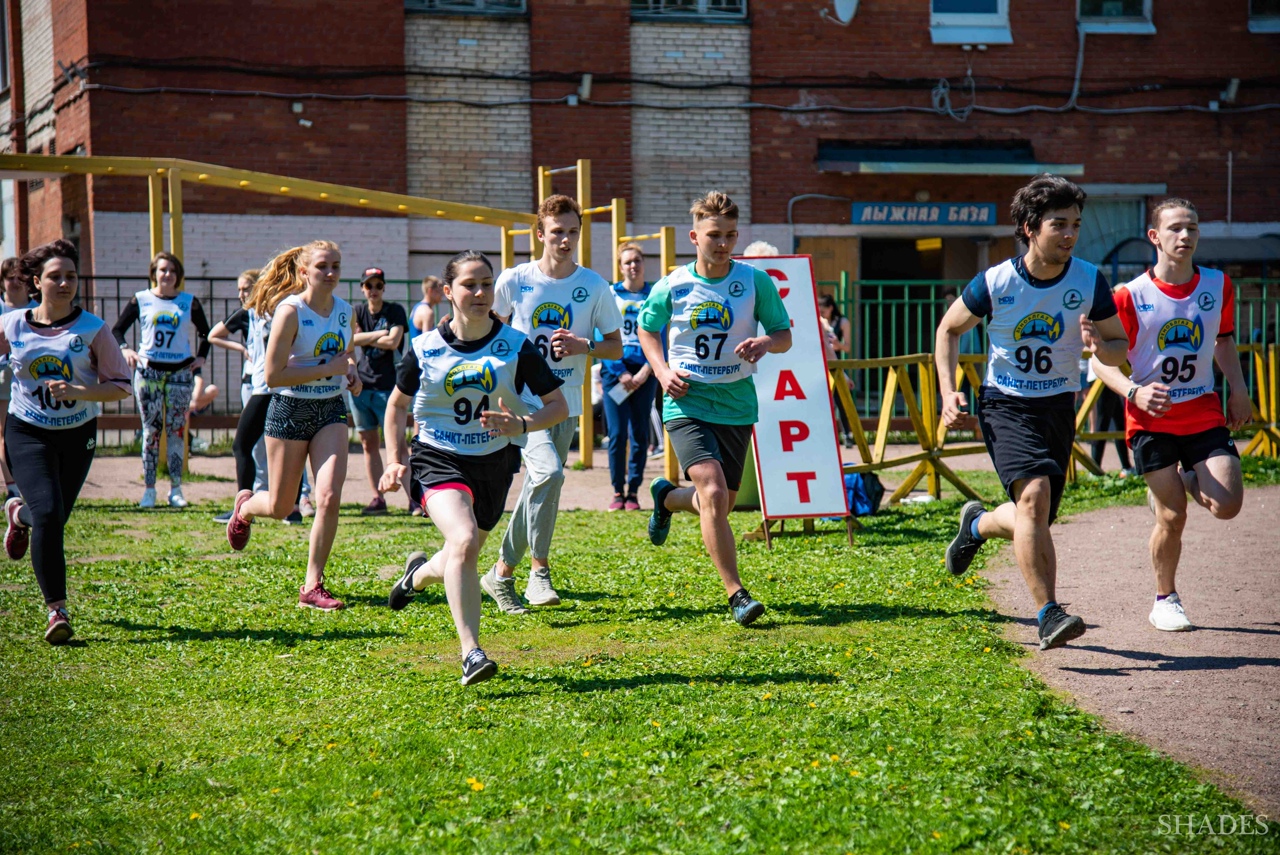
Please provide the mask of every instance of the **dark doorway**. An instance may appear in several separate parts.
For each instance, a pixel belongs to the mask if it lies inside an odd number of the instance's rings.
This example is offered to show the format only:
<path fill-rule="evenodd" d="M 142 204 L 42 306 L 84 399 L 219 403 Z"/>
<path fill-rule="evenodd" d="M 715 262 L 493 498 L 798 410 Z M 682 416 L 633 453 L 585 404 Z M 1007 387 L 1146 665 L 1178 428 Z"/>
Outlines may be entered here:
<path fill-rule="evenodd" d="M 861 280 L 936 280 L 943 278 L 943 260 L 942 243 L 940 239 L 886 239 L 864 238 L 861 243 Z"/>

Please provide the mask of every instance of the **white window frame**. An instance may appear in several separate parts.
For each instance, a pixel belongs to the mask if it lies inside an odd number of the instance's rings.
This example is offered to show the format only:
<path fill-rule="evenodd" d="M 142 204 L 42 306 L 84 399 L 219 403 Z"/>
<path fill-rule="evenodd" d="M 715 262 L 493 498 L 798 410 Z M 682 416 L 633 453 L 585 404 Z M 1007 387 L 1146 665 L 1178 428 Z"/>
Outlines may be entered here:
<path fill-rule="evenodd" d="M 742 6 L 741 12 L 721 12 L 711 8 L 708 0 L 695 0 L 695 9 L 674 6 L 666 9 L 663 0 L 650 0 L 644 6 L 657 6 L 657 8 L 637 8 L 635 3 L 631 3 L 631 14 L 634 19 L 652 21 L 688 21 L 702 23 L 742 23 L 747 20 L 749 12 L 747 0 L 741 0 Z"/>
<path fill-rule="evenodd" d="M 1012 44 L 1013 40 L 1009 22 L 1009 0 L 997 0 L 997 11 L 993 13 L 933 13 L 930 0 L 930 25 L 932 44 Z"/>
<path fill-rule="evenodd" d="M 503 7 L 491 7 L 486 0 L 406 0 L 405 5 L 407 12 L 449 15 L 514 16 L 522 16 L 527 14 L 528 10 L 527 0 L 519 0 L 519 9 Z"/>
<path fill-rule="evenodd" d="M 1153 21 L 1153 0 L 1143 0 L 1143 11 L 1141 16 L 1108 17 L 1104 16 L 1085 16 L 1081 14 L 1080 5 L 1083 0 L 1077 0 L 1077 16 L 1082 32 L 1093 34 L 1139 35 L 1154 35 L 1157 31 Z"/>
<path fill-rule="evenodd" d="M 1252 11 L 1252 1 L 1250 5 L 1248 25 L 1249 32 L 1254 33 L 1280 33 L 1280 15 L 1255 15 Z"/>

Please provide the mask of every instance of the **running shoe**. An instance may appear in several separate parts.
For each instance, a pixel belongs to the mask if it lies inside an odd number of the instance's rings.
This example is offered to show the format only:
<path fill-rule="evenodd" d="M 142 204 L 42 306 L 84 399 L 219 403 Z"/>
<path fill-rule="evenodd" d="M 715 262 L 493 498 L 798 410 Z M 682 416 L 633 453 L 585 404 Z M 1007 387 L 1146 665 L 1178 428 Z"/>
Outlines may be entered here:
<path fill-rule="evenodd" d="M 531 568 L 529 579 L 527 583 L 524 598 L 530 605 L 541 606 L 552 606 L 559 605 L 562 601 L 553 586 L 549 568 L 540 569 Z"/>
<path fill-rule="evenodd" d="M 244 520 L 239 513 L 241 506 L 253 496 L 253 492 L 249 490 L 241 490 L 237 494 L 233 508 L 232 516 L 227 525 L 227 538 L 232 548 L 237 551 L 242 550 L 247 544 L 250 538 L 252 522 Z"/>
<path fill-rule="evenodd" d="M 479 580 L 482 588 L 495 602 L 500 610 L 507 614 L 520 615 L 529 613 L 516 591 L 514 577 L 502 577 L 497 574 L 495 566 Z"/>
<path fill-rule="evenodd" d="M 145 488 L 141 499 L 139 503 L 139 507 L 145 509 L 151 509 L 156 506 L 157 496 L 156 490 L 153 486 Z"/>
<path fill-rule="evenodd" d="M 302 516 L 306 518 L 314 517 L 316 512 L 314 505 L 309 495 L 303 495 L 299 500 L 299 509 Z"/>
<path fill-rule="evenodd" d="M 233 510 L 228 510 L 215 516 L 213 520 L 217 523 L 224 525 L 230 522 L 233 515 Z"/>
<path fill-rule="evenodd" d="M 463 674 L 460 681 L 461 685 L 466 686 L 489 679 L 497 673 L 498 667 L 496 663 L 489 659 L 483 650 L 478 647 L 471 650 L 466 656 L 463 663 Z"/>
<path fill-rule="evenodd" d="M 1183 605 L 1178 595 L 1175 591 L 1163 599 L 1157 599 L 1149 616 L 1150 623 L 1157 629 L 1163 631 L 1188 631 L 1194 629 L 1193 625 L 1186 616 Z"/>
<path fill-rule="evenodd" d="M 945 561 L 948 571 L 954 575 L 960 575 L 966 572 L 985 540 L 974 537 L 972 533 L 972 523 L 984 510 L 982 503 L 977 500 L 966 502 L 961 509 L 959 531 L 947 548 Z"/>
<path fill-rule="evenodd" d="M 285 525 L 299 525 L 303 523 L 303 517 L 299 509 L 296 505 L 294 508 L 282 521 Z"/>
<path fill-rule="evenodd" d="M 650 491 L 654 502 L 654 506 L 648 525 L 648 532 L 650 540 L 653 545 L 660 546 L 664 544 L 669 534 L 672 512 L 666 509 L 664 505 L 665 497 L 677 487 L 665 478 L 656 478 L 651 485 Z"/>
<path fill-rule="evenodd" d="M 424 516 L 424 509 L 417 503 L 411 501 L 408 509 L 411 517 L 420 517 Z"/>
<path fill-rule="evenodd" d="M 428 560 L 427 553 L 420 551 L 415 551 L 408 556 L 405 563 L 405 570 L 402 576 L 393 586 L 388 597 L 388 605 L 390 609 L 397 611 L 405 608 L 418 592 L 413 585 L 413 577 L 417 569 Z"/>
<path fill-rule="evenodd" d="M 171 487 L 168 497 L 168 505 L 172 508 L 187 508 L 189 503 L 185 499 L 182 489 L 180 485 L 175 485 Z"/>
<path fill-rule="evenodd" d="M 383 515 L 387 513 L 387 506 L 384 496 L 377 495 L 361 510 L 361 514 L 366 516 L 379 515 Z"/>
<path fill-rule="evenodd" d="M 7 554 L 11 560 L 19 560 L 24 557 L 28 549 L 30 529 L 20 521 L 19 514 L 24 502 L 21 497 L 13 497 L 6 500 L 4 507 L 6 521 L 5 548 Z"/>
<path fill-rule="evenodd" d="M 1066 645 L 1066 643 L 1083 635 L 1086 629 L 1083 619 L 1078 616 L 1069 615 L 1058 604 L 1049 608 L 1039 626 L 1039 645 L 1041 650 L 1055 649 Z"/>
<path fill-rule="evenodd" d="M 312 608 L 327 612 L 343 609 L 345 604 L 334 596 L 320 583 L 309 591 L 304 590 L 305 586 L 300 587 L 300 594 L 298 604 L 300 608 Z"/>
<path fill-rule="evenodd" d="M 641 507 L 636 496 L 633 492 L 625 497 L 624 508 L 627 511 L 640 511 Z"/>
<path fill-rule="evenodd" d="M 621 493 L 616 493 L 607 508 L 607 511 L 612 512 L 624 510 L 625 505 L 624 498 Z"/>
<path fill-rule="evenodd" d="M 730 609 L 736 622 L 745 627 L 751 624 L 761 616 L 766 610 L 764 605 L 753 598 L 745 588 L 740 588 L 729 600 Z"/>
<path fill-rule="evenodd" d="M 70 640 L 74 633 L 65 607 L 60 607 L 49 612 L 48 621 L 45 636 L 46 641 L 53 645 L 63 644 Z"/>

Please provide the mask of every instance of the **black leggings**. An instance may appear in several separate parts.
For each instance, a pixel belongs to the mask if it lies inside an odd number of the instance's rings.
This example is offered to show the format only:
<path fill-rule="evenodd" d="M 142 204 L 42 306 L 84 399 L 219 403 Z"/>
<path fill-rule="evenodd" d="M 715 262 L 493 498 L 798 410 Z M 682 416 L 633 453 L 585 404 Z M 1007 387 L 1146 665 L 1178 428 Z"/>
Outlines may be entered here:
<path fill-rule="evenodd" d="M 233 444 L 233 454 L 236 462 L 237 490 L 253 489 L 256 471 L 256 465 L 253 459 L 253 450 L 258 441 L 264 436 L 268 407 L 272 396 L 268 394 L 252 394 L 242 409 Z"/>
<path fill-rule="evenodd" d="M 71 429 L 51 430 L 32 425 L 11 414 L 6 420 L 4 433 L 6 456 L 25 504 L 19 518 L 31 527 L 30 551 L 35 575 L 47 604 L 66 599 L 66 563 L 64 549 L 64 528 L 90 469 L 95 451 L 97 434 L 96 419 Z"/>

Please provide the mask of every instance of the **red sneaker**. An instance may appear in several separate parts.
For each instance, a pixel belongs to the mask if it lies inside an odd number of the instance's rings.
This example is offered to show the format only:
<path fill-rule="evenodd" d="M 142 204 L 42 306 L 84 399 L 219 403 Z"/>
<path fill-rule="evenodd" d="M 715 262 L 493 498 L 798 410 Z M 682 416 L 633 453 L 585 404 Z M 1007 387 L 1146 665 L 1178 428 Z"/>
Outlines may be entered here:
<path fill-rule="evenodd" d="M 243 504 L 253 496 L 253 491 L 246 489 L 238 492 L 235 501 L 232 514 L 227 526 L 227 538 L 232 548 L 237 551 L 242 550 L 247 544 L 250 538 L 252 522 L 244 520 L 240 515 L 240 510 Z"/>
<path fill-rule="evenodd" d="M 64 606 L 50 611 L 45 636 L 46 641 L 53 645 L 63 644 L 70 640 L 74 633 L 70 623 L 68 614 Z"/>
<path fill-rule="evenodd" d="M 622 494 L 615 494 L 607 509 L 609 512 L 620 511 L 624 509 L 624 500 Z"/>
<path fill-rule="evenodd" d="M 626 495 L 624 507 L 626 511 L 637 511 L 641 510 L 636 494 L 631 494 L 627 496 Z"/>
<path fill-rule="evenodd" d="M 327 591 L 322 583 L 309 590 L 305 590 L 305 586 L 300 587 L 299 608 L 313 608 L 328 612 L 343 609 L 345 604 Z"/>
<path fill-rule="evenodd" d="M 19 560 L 24 557 L 28 549 L 30 529 L 19 521 L 19 512 L 24 503 L 22 498 L 16 496 L 8 499 L 4 505 L 4 511 L 7 524 L 5 536 L 5 549 L 8 556 L 11 560 Z"/>

